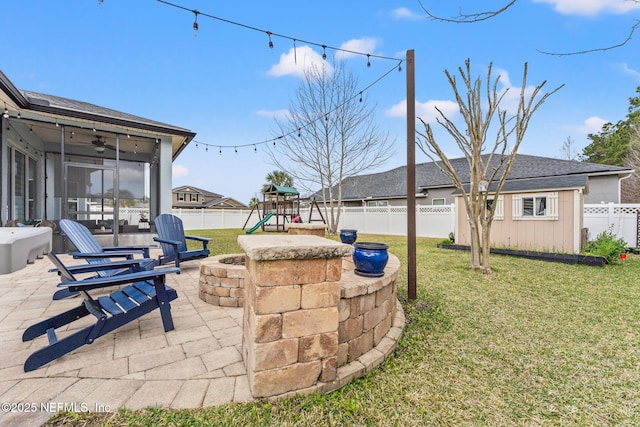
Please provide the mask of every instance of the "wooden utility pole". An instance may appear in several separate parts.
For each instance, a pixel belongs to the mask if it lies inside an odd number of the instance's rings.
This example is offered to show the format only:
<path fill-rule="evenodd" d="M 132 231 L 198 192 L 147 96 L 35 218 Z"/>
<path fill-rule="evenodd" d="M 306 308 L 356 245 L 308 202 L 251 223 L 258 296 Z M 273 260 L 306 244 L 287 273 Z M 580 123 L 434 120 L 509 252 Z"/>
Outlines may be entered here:
<path fill-rule="evenodd" d="M 416 283 L 416 184 L 415 151 L 415 75 L 414 50 L 407 50 L 406 55 L 406 83 L 407 127 L 407 187 L 407 233 L 408 263 L 408 296 L 409 300 L 415 300 L 417 296 Z"/>

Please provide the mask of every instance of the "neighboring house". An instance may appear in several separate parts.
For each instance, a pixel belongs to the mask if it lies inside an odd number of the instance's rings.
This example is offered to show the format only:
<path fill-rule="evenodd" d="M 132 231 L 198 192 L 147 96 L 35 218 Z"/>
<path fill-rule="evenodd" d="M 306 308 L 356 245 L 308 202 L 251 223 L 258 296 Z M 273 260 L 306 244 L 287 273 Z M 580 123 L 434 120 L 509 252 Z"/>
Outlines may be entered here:
<path fill-rule="evenodd" d="M 568 176 L 586 176 L 587 190 L 585 192 L 585 203 L 620 203 L 620 182 L 634 171 L 629 168 L 518 154 L 509 176 L 509 181 L 533 178 L 558 178 Z M 406 205 L 406 165 L 388 171 L 351 177 L 344 180 L 342 186 L 342 198 L 344 206 L 369 206 Z M 455 188 L 448 177 L 441 172 L 433 162 L 416 164 L 416 187 L 418 191 L 416 202 L 421 205 L 438 205 L 455 203 Z M 464 157 L 450 160 L 464 183 L 469 181 L 468 163 Z M 322 193 L 318 192 L 314 195 L 318 200 L 322 200 Z M 337 194 L 336 188 L 333 194 Z"/>
<path fill-rule="evenodd" d="M 248 206 L 232 198 L 215 193 L 192 186 L 180 186 L 172 189 L 172 204 L 173 208 L 192 208 L 227 209 L 231 208 L 240 209 L 248 209 Z"/>
<path fill-rule="evenodd" d="M 0 223 L 15 220 L 29 224 L 41 219 L 56 220 L 66 218 L 82 221 L 107 221 L 120 222 L 119 211 L 114 206 L 143 206 L 149 208 L 150 218 L 171 211 L 172 162 L 196 135 L 190 130 L 80 101 L 19 89 L 0 71 L 0 114 L 1 125 L 0 166 L 1 198 Z M 119 228 L 112 227 L 113 241 L 117 245 Z"/>
<path fill-rule="evenodd" d="M 498 200 L 490 197 L 490 203 L 497 203 L 491 236 L 493 245 L 529 249 L 560 251 L 576 253 L 580 251 L 585 235 L 583 228 L 583 207 L 585 203 L 620 203 L 620 182 L 632 174 L 633 170 L 629 168 L 518 154 Z M 406 166 L 385 172 L 344 179 L 342 190 L 344 206 L 381 206 L 406 204 Z M 431 162 L 416 165 L 416 188 L 420 189 L 415 202 L 421 205 L 435 205 L 456 204 L 456 243 L 469 244 L 469 227 L 463 201 L 448 177 L 440 171 L 436 164 Z M 464 184 L 469 182 L 469 170 L 466 158 L 450 160 Z M 491 184 L 488 189 L 490 195 L 495 185 Z"/>

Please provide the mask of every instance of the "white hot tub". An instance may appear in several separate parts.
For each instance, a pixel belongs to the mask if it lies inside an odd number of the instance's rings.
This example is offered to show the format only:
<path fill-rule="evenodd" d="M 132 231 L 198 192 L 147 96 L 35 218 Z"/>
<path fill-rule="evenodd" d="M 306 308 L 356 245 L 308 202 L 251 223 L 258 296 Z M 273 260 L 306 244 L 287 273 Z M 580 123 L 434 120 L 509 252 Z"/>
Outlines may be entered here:
<path fill-rule="evenodd" d="M 33 263 L 36 258 L 40 258 L 51 250 L 52 234 L 52 229 L 48 227 L 2 227 L 0 230 L 0 274 L 5 274 L 10 273 L 25 267 L 27 263 Z"/>

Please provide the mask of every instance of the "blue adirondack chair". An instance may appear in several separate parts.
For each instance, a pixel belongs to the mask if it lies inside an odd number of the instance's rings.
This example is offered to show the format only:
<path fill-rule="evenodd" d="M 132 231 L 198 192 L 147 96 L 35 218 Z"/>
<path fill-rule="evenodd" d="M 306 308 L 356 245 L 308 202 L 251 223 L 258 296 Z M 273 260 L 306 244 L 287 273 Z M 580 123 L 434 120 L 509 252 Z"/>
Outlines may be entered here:
<path fill-rule="evenodd" d="M 76 258 L 84 259 L 91 265 L 110 263 L 113 258 L 118 258 L 133 259 L 136 255 L 140 255 L 145 259 L 143 263 L 144 269 L 148 270 L 153 269 L 157 264 L 156 260 L 150 259 L 150 245 L 128 246 L 110 246 L 104 247 L 100 245 L 88 228 L 77 222 L 67 219 L 63 219 L 59 221 L 59 227 L 76 249 L 79 252 L 75 252 L 68 254 Z M 94 270 L 98 277 L 108 277 L 130 272 L 127 268 L 117 270 L 113 269 L 101 270 Z M 53 299 L 57 300 L 78 294 L 71 292 L 67 287 L 54 293 Z M 80 266 L 67 267 L 71 272 L 79 272 L 83 268 Z"/>
<path fill-rule="evenodd" d="M 155 225 L 158 236 L 153 239 L 160 243 L 163 253 L 159 257 L 158 261 L 160 265 L 175 262 L 175 267 L 180 267 L 181 262 L 209 257 L 210 252 L 207 247 L 208 243 L 211 239 L 197 236 L 185 236 L 182 220 L 174 215 L 168 214 L 162 214 L 155 218 Z M 202 249 L 188 250 L 187 246 L 186 239 L 202 242 Z"/>
<path fill-rule="evenodd" d="M 58 286 L 82 293 L 85 299 L 80 305 L 48 319 L 35 324 L 26 329 L 22 337 L 23 342 L 29 341 L 46 334 L 50 344 L 34 352 L 26 360 L 24 366 L 25 373 L 34 370 L 86 344 L 91 344 L 98 338 L 156 309 L 160 310 L 165 333 L 174 329 L 169 303 L 178 296 L 175 290 L 165 285 L 165 274 L 178 273 L 178 268 L 166 268 L 155 270 L 144 270 L 139 260 L 126 260 L 84 267 L 87 273 L 92 269 L 97 271 L 127 267 L 137 267 L 135 272 L 107 277 L 93 277 L 79 281 L 74 275 L 61 261 L 53 251 L 47 255 L 61 274 L 62 281 Z M 96 317 L 96 323 L 75 331 L 59 339 L 55 330 L 91 314 Z M 94 298 L 90 295 L 89 291 L 118 285 L 128 285 L 107 295 Z"/>

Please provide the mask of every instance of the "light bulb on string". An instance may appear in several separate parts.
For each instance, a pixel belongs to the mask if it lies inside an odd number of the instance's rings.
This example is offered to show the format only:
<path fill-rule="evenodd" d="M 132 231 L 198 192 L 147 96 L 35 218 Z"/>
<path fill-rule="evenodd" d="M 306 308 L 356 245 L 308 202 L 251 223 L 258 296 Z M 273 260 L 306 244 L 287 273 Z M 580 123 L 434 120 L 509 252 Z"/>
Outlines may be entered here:
<path fill-rule="evenodd" d="M 362 94 L 362 90 L 360 93 L 359 102 L 362 102 L 363 101 Z"/>
<path fill-rule="evenodd" d="M 234 147 L 234 150 L 236 154 L 238 153 L 237 148 L 238 147 Z"/>
<path fill-rule="evenodd" d="M 222 150 L 220 146 L 219 149 L 219 155 L 222 155 Z"/>
<path fill-rule="evenodd" d="M 301 130 L 302 129 L 298 128 L 298 137 L 301 137 Z"/>
<path fill-rule="evenodd" d="M 21 113 L 19 110 L 17 114 L 17 119 L 21 119 Z"/>
<path fill-rule="evenodd" d="M 400 61 L 398 65 L 398 71 L 401 72 L 402 72 L 402 61 Z"/>
<path fill-rule="evenodd" d="M 254 145 L 254 153 L 257 153 L 257 148 L 255 144 Z"/>
<path fill-rule="evenodd" d="M 298 65 L 297 64 L 297 51 L 296 44 L 296 40 L 294 37 L 293 41 L 294 53 L 294 64 Z"/>
<path fill-rule="evenodd" d="M 56 117 L 55 126 L 58 127 L 59 127 L 59 123 L 57 118 Z"/>
<path fill-rule="evenodd" d="M 9 117 L 9 112 L 6 105 L 6 101 L 5 104 L 5 106 L 3 116 L 6 119 L 10 118 Z"/>
<path fill-rule="evenodd" d="M 326 47 L 327 47 L 326 45 L 322 45 L 323 51 L 322 59 L 325 60 L 326 60 L 327 55 L 326 54 Z"/>
<path fill-rule="evenodd" d="M 272 33 L 269 31 L 266 32 L 266 33 L 268 36 L 269 41 L 268 44 L 269 48 L 272 49 L 274 48 L 274 45 L 271 38 Z"/>
<path fill-rule="evenodd" d="M 367 67 L 370 68 L 371 66 L 370 58 L 370 54 L 367 54 Z"/>
<path fill-rule="evenodd" d="M 200 12 L 197 10 L 193 10 L 193 12 L 195 16 L 193 26 L 194 33 L 194 37 L 198 35 L 199 27 L 197 20 Z"/>

